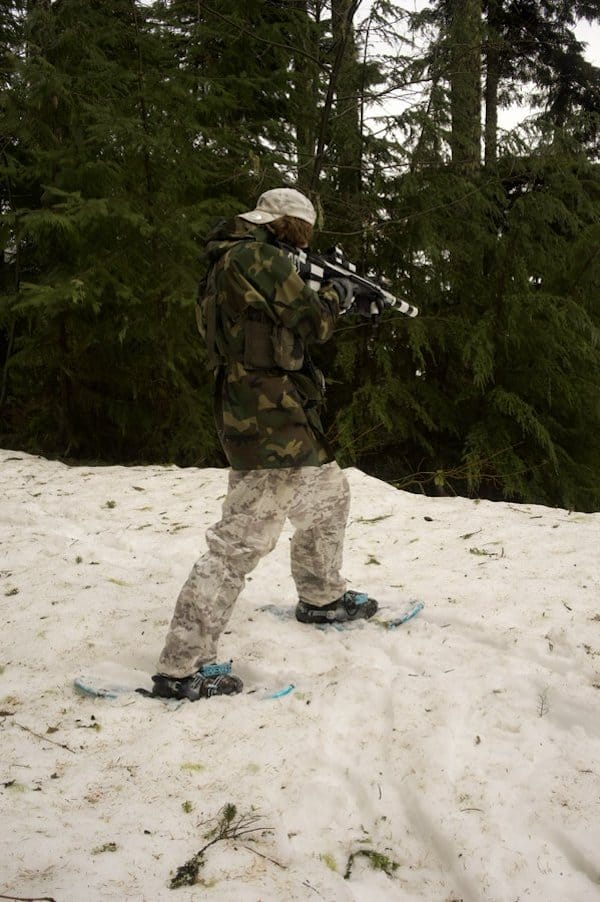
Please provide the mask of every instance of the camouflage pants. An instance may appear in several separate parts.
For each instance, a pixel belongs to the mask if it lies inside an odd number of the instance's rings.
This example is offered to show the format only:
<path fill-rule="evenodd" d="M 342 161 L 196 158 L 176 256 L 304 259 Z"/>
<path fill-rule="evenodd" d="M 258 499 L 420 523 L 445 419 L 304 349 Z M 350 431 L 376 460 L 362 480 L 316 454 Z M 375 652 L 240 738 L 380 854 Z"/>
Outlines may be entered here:
<path fill-rule="evenodd" d="M 223 505 L 221 520 L 206 531 L 208 550 L 195 564 L 179 595 L 164 647 L 158 663 L 159 673 L 177 677 L 189 676 L 202 665 L 216 660 L 218 638 L 229 620 L 233 606 L 244 585 L 245 577 L 275 545 L 288 517 L 295 529 L 291 542 L 291 572 L 300 598 L 314 605 L 325 605 L 345 592 L 345 581 L 341 575 L 344 536 L 350 501 L 349 487 L 345 476 L 335 461 L 319 467 L 285 468 L 230 472 L 228 493 Z"/>

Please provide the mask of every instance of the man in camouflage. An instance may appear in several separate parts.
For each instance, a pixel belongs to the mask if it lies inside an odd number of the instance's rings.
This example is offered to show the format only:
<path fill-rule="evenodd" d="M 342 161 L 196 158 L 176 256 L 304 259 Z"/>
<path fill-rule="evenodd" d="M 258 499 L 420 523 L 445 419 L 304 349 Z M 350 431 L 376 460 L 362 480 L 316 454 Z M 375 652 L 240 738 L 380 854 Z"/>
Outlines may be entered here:
<path fill-rule="evenodd" d="M 351 285 L 343 280 L 314 288 L 304 283 L 279 241 L 300 247 L 308 245 L 317 215 L 310 201 L 295 189 L 282 188 L 264 192 L 255 209 L 219 226 L 208 238 L 206 256 L 210 269 L 198 310 L 198 325 L 207 345 L 209 360 L 216 372 L 215 409 L 220 440 L 232 469 L 220 521 L 206 531 L 207 551 L 195 564 L 179 595 L 154 680 L 155 695 L 195 700 L 217 694 L 232 694 L 242 691 L 242 681 L 231 673 L 229 665 L 215 664 L 218 641 L 249 571 L 274 547 L 288 517 L 295 529 L 291 544 L 291 571 L 299 596 L 295 617 L 301 622 L 314 624 L 372 617 L 378 603 L 363 593 L 348 591 L 341 573 L 344 536 L 350 501 L 348 482 L 334 459 L 320 422 L 319 409 L 324 397 L 324 379 L 309 357 L 309 346 L 329 340 L 341 309 L 347 309 L 353 301 Z"/>

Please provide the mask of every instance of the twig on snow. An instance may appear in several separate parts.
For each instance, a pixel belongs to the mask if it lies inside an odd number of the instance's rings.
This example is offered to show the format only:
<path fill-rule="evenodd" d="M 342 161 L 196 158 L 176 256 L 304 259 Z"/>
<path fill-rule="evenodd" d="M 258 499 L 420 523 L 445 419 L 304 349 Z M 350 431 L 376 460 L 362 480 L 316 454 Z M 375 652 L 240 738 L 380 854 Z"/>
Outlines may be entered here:
<path fill-rule="evenodd" d="M 4 895 L 0 895 L 0 899 L 11 900 L 14 902 L 57 902 L 51 897 L 20 897 Z"/>
<path fill-rule="evenodd" d="M 42 734 L 36 732 L 30 728 L 16 721 L 13 721 L 19 728 L 39 739 L 42 741 L 50 743 L 58 747 L 66 750 L 75 755 L 75 751 L 67 745 L 53 740 Z M 14 898 L 12 897 L 6 897 L 0 896 L 0 898 Z"/>

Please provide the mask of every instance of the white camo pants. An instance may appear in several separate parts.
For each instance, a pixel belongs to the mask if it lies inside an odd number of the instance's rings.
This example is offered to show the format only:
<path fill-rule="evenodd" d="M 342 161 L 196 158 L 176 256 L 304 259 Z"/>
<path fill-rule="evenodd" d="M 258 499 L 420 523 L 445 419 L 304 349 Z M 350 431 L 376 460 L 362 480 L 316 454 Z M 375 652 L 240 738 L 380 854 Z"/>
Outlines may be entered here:
<path fill-rule="evenodd" d="M 165 644 L 158 663 L 158 672 L 175 677 L 185 677 L 195 672 L 202 664 L 216 661 L 218 639 L 228 622 L 235 602 L 244 585 L 245 577 L 275 545 L 288 517 L 295 530 L 291 543 L 291 572 L 299 597 L 310 604 L 326 605 L 344 593 L 346 584 L 341 574 L 344 537 L 350 502 L 350 493 L 347 479 L 335 461 L 322 466 L 244 471 L 230 471 L 228 493 L 223 504 L 221 520 L 206 531 L 208 550 L 194 565 L 179 594 Z"/>

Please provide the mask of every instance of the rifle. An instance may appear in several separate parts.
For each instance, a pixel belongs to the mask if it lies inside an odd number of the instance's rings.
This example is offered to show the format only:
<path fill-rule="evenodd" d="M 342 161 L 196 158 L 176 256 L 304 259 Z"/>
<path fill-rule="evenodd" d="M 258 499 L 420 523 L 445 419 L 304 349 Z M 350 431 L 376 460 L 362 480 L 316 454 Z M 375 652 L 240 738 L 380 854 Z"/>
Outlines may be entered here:
<path fill-rule="evenodd" d="M 384 306 L 411 317 L 416 317 L 419 313 L 418 308 L 395 296 L 385 288 L 368 278 L 357 274 L 355 265 L 346 258 L 341 247 L 336 245 L 320 256 L 310 249 L 300 249 L 279 241 L 278 245 L 290 256 L 300 276 L 311 288 L 318 290 L 324 281 L 343 278 L 349 280 L 355 288 L 356 297 L 383 301 Z M 377 305 L 372 303 L 371 313 L 378 313 Z M 354 312 L 353 307 L 349 307 L 348 313 Z"/>

